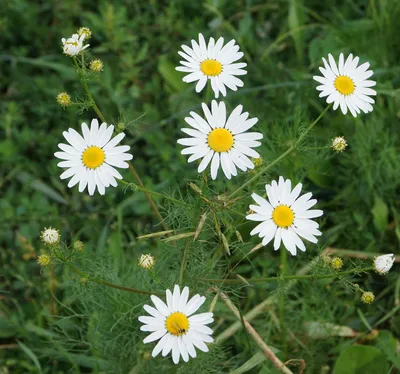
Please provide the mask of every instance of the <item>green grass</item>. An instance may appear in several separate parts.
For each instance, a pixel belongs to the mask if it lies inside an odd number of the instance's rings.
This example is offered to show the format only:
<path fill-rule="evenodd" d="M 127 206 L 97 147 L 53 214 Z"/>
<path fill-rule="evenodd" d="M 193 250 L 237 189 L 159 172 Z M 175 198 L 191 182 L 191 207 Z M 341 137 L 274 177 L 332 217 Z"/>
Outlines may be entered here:
<path fill-rule="evenodd" d="M 371 63 L 378 93 L 373 113 L 355 118 L 330 110 L 301 146 L 238 196 L 244 197 L 233 206 L 235 211 L 217 211 L 216 219 L 229 244 L 231 256 L 227 255 L 210 214 L 197 241 L 189 247 L 184 279 L 193 291 L 205 294 L 214 283 L 200 282 L 196 278 L 222 278 L 259 242 L 248 234 L 255 225 L 243 219 L 250 203 L 249 191 L 262 193 L 263 185 L 282 175 L 304 185 L 303 191 L 312 191 L 325 215 L 319 221 L 323 235 L 317 245 L 307 245 L 307 252 L 286 259 L 284 274 L 295 274 L 329 246 L 364 253 L 399 253 L 400 232 L 399 167 L 400 67 L 399 4 L 398 0 L 364 0 L 200 1 L 122 1 L 117 3 L 84 1 L 40 2 L 16 0 L 4 2 L 0 15 L 1 48 L 0 53 L 0 246 L 0 373 L 157 373 L 277 373 L 249 334 L 241 328 L 190 363 L 174 366 L 169 358 L 148 359 L 153 344 L 144 345 L 137 317 L 143 313 L 142 305 L 149 302 L 147 296 L 116 290 L 91 282 L 85 283 L 65 265 L 41 270 L 35 259 L 43 250 L 39 235 L 44 226 L 58 227 L 68 245 L 79 239 L 85 243 L 85 253 L 74 261 L 88 276 L 100 277 L 114 283 L 159 292 L 179 281 L 182 256 L 187 239 L 167 243 L 154 238 L 139 241 L 136 237 L 163 230 L 142 192 L 119 187 L 108 189 L 105 196 L 82 194 L 59 179 L 60 171 L 53 155 L 62 139 L 62 131 L 96 117 L 91 108 L 70 107 L 63 110 L 54 99 L 60 91 L 67 91 L 76 100 L 85 98 L 71 59 L 62 54 L 61 39 L 84 25 L 94 32 L 87 58 L 101 58 L 106 66 L 98 79 L 90 82 L 91 91 L 107 120 L 127 132 L 123 143 L 132 146 L 133 162 L 147 188 L 188 202 L 191 209 L 164 199 L 154 198 L 168 226 L 180 233 L 195 231 L 207 205 L 187 183 L 203 183 L 193 164 L 188 164 L 177 143 L 184 117 L 206 100 L 206 94 L 196 95 L 193 84 L 185 84 L 175 68 L 180 60 L 177 51 L 201 32 L 207 37 L 235 38 L 245 55 L 243 60 L 248 64 L 244 87 L 224 98 L 229 111 L 241 103 L 251 116 L 260 118 L 256 129 L 265 135 L 260 150 L 265 166 L 289 148 L 301 133 L 325 108 L 312 79 L 326 54 L 352 53 Z M 343 279 L 261 282 L 251 286 L 224 283 L 222 287 L 244 316 L 263 301 L 272 300 L 250 323 L 281 361 L 295 360 L 289 369 L 299 374 L 304 359 L 307 373 L 330 373 L 337 364 L 334 374 L 377 373 L 373 362 L 350 372 L 347 348 L 357 343 L 367 350 L 354 349 L 353 363 L 372 356 L 383 374 L 400 372 L 399 356 L 394 351 L 400 335 L 399 314 L 400 284 L 397 265 L 385 278 L 373 273 Z M 233 271 L 246 279 L 280 275 L 281 256 L 269 245 L 244 259 Z M 235 179 L 211 182 L 203 194 L 209 199 L 233 192 L 255 174 L 243 173 Z M 218 337 L 238 320 L 219 298 L 215 306 L 214 337 Z M 139 254 L 151 252 L 157 258 L 156 280 L 136 265 Z M 336 154 L 330 149 L 305 149 L 325 146 L 342 134 L 350 145 L 344 153 Z M 374 292 L 377 301 L 369 306 L 362 304 L 351 283 Z M 344 256 L 345 269 L 370 265 L 370 261 Z M 358 337 L 342 336 L 329 323 L 363 335 Z M 310 274 L 329 272 L 321 259 L 315 262 Z M 323 330 L 322 334 L 308 331 L 311 322 Z M 123 171 L 124 181 L 135 182 L 129 171 Z M 215 293 L 209 292 L 205 310 L 209 307 Z M 379 331 L 378 338 L 370 330 Z"/>

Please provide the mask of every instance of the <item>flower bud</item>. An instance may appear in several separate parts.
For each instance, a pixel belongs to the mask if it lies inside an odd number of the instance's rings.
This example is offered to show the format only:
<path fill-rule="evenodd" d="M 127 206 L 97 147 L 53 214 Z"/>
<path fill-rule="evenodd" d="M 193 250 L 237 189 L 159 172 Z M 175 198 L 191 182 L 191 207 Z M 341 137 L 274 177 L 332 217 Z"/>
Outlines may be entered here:
<path fill-rule="evenodd" d="M 88 40 L 91 38 L 92 34 L 91 30 L 87 27 L 81 27 L 77 32 L 79 36 L 85 35 L 85 39 Z"/>
<path fill-rule="evenodd" d="M 96 60 L 92 60 L 89 65 L 90 70 L 92 70 L 94 72 L 98 73 L 102 71 L 103 71 L 104 64 L 103 64 L 102 60 L 98 59 L 94 59 Z"/>
<path fill-rule="evenodd" d="M 38 256 L 37 261 L 38 264 L 43 267 L 49 266 L 51 262 L 51 257 L 49 255 L 45 254 Z"/>
<path fill-rule="evenodd" d="M 373 293 L 371 292 L 363 292 L 362 296 L 361 297 L 361 301 L 366 304 L 370 304 L 374 301 L 375 297 Z"/>
<path fill-rule="evenodd" d="M 341 152 L 343 152 L 347 146 L 348 145 L 347 142 L 343 136 L 339 136 L 332 140 L 332 146 L 331 144 L 332 149 L 338 153 Z"/>
<path fill-rule="evenodd" d="M 57 103 L 63 107 L 67 107 L 67 106 L 71 105 L 71 98 L 69 94 L 65 92 L 60 92 L 56 97 Z"/>
<path fill-rule="evenodd" d="M 149 270 L 153 268 L 155 260 L 153 256 L 149 254 L 142 254 L 139 260 L 138 264 L 141 268 Z"/>

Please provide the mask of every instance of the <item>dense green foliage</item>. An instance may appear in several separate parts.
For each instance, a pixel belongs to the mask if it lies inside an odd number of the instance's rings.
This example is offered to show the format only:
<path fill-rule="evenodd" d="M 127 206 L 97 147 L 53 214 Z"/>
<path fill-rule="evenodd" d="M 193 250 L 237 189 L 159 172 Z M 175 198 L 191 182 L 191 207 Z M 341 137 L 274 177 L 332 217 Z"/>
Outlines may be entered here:
<path fill-rule="evenodd" d="M 300 147 L 239 195 L 241 199 L 230 209 L 217 209 L 215 219 L 209 214 L 198 240 L 190 245 L 184 283 L 194 291 L 208 296 L 204 311 L 208 309 L 215 294 L 209 288 L 216 285 L 196 278 L 223 278 L 229 268 L 246 279 L 279 275 L 282 270 L 280 252 L 275 252 L 270 243 L 234 266 L 259 242 L 248 234 L 255 225 L 243 219 L 251 202 L 250 191 L 263 191 L 264 184 L 283 175 L 313 193 L 325 215 L 319 220 L 323 234 L 317 245 L 307 243 L 307 252 L 286 258 L 285 274 L 295 274 L 328 247 L 347 249 L 361 253 L 399 253 L 400 233 L 399 183 L 400 175 L 399 130 L 400 38 L 398 28 L 400 4 L 397 0 L 275 0 L 141 1 L 99 2 L 66 0 L 62 2 L 15 0 L 3 2 L 0 18 L 1 45 L 0 208 L 0 373 L 61 373 L 72 372 L 143 373 L 277 373 L 243 328 L 187 364 L 174 365 L 169 358 L 149 358 L 153 344 L 144 345 L 137 318 L 150 297 L 109 288 L 92 282 L 84 282 L 66 266 L 57 264 L 53 269 L 41 269 L 35 259 L 43 250 L 39 232 L 46 226 L 58 227 L 68 246 L 78 239 L 85 243 L 85 251 L 73 260 L 87 274 L 119 284 L 159 293 L 179 282 L 182 257 L 188 239 L 167 242 L 154 238 L 140 240 L 136 237 L 163 230 L 142 192 L 120 186 L 108 189 L 105 196 L 82 194 L 59 179 L 60 172 L 54 154 L 65 130 L 96 117 L 92 109 L 73 106 L 63 110 L 54 99 L 59 92 L 67 90 L 76 101 L 85 96 L 71 59 L 62 54 L 60 39 L 87 25 L 93 32 L 89 57 L 102 59 L 106 67 L 96 80 L 90 81 L 91 91 L 108 122 L 127 132 L 124 144 L 130 144 L 134 164 L 146 187 L 189 203 L 191 208 L 162 199 L 155 199 L 167 226 L 179 234 L 196 231 L 201 216 L 209 207 L 188 182 L 201 186 L 202 180 L 194 164 L 188 164 L 177 143 L 184 118 L 191 110 L 199 110 L 207 94 L 195 94 L 192 84 L 182 83 L 182 74 L 176 71 L 179 47 L 199 34 L 237 40 L 248 64 L 244 87 L 224 98 L 229 110 L 240 104 L 259 121 L 256 129 L 265 135 L 259 150 L 266 165 L 284 152 L 325 108 L 312 79 L 324 56 L 352 53 L 371 63 L 378 92 L 373 113 L 355 118 L 330 110 Z M 272 302 L 251 322 L 255 329 L 282 361 L 298 360 L 288 367 L 297 374 L 304 359 L 307 373 L 377 373 L 376 366 L 388 374 L 400 371 L 395 340 L 400 338 L 400 283 L 395 267 L 385 278 L 372 272 L 350 278 L 287 282 L 265 282 L 247 287 L 245 283 L 221 286 L 244 315 L 267 298 Z M 220 201 L 254 174 L 248 172 L 228 181 L 221 176 L 202 190 L 207 199 Z M 219 336 L 237 319 L 219 298 L 215 306 L 214 338 Z M 136 265 L 141 253 L 150 253 L 156 258 L 155 277 Z M 376 294 L 375 304 L 363 305 L 349 280 Z M 327 148 L 333 138 L 343 134 L 350 146 L 340 155 Z M 313 261 L 312 273 L 330 273 L 322 259 Z M 362 266 L 360 258 L 344 257 L 345 268 Z M 330 324 L 351 328 L 363 336 L 339 333 Z M 224 232 L 232 255 L 227 255 L 218 230 Z M 123 171 L 124 181 L 135 182 L 128 170 Z M 240 369 L 250 358 L 256 365 Z M 376 357 L 371 364 L 361 361 L 366 357 Z M 308 327 L 316 322 L 320 333 Z M 361 362 L 351 369 L 347 362 Z"/>

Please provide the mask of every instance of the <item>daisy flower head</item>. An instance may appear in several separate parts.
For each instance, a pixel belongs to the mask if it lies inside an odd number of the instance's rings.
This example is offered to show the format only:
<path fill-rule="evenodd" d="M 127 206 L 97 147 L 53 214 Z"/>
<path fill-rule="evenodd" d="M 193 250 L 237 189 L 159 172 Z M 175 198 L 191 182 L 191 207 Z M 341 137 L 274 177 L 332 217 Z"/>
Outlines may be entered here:
<path fill-rule="evenodd" d="M 252 197 L 258 205 L 250 205 L 250 209 L 254 212 L 246 217 L 248 220 L 261 222 L 251 231 L 251 235 L 258 235 L 262 239 L 262 243 L 265 247 L 274 238 L 274 249 L 278 250 L 282 241 L 287 250 L 294 256 L 297 254 L 297 248 L 304 252 L 306 248 L 301 238 L 303 238 L 314 243 L 318 241 L 316 237 L 322 234 L 318 229 L 320 225 L 311 219 L 322 216 L 323 210 L 309 210 L 317 203 L 317 199 L 311 199 L 312 193 L 307 193 L 301 196 L 302 184 L 297 184 L 292 191 L 290 180 L 279 176 L 279 182 L 273 181 L 265 186 L 268 200 L 254 193 L 253 192 Z"/>
<path fill-rule="evenodd" d="M 69 144 L 57 144 L 63 152 L 57 152 L 53 155 L 64 161 L 59 162 L 57 166 L 68 169 L 60 175 L 61 179 L 71 178 L 67 186 L 71 188 L 79 183 L 79 192 L 83 192 L 87 186 L 89 194 L 93 195 L 97 187 L 98 192 L 102 195 L 106 194 L 104 189 L 110 186 L 116 187 L 117 183 L 116 179 L 122 179 L 122 175 L 114 168 L 129 168 L 127 161 L 132 159 L 132 155 L 126 153 L 131 148 L 128 146 L 116 146 L 124 138 L 125 134 L 121 133 L 112 138 L 114 126 L 102 123 L 100 127 L 97 119 L 93 119 L 89 128 L 86 123 L 82 123 L 82 137 L 78 132 L 71 128 L 67 131 L 63 131 L 63 135 Z"/>
<path fill-rule="evenodd" d="M 248 65 L 245 63 L 234 63 L 243 57 L 243 52 L 239 52 L 239 48 L 234 39 L 224 45 L 224 40 L 221 36 L 216 42 L 211 36 L 207 44 L 202 34 L 199 34 L 199 42 L 192 40 L 191 43 L 192 48 L 185 45 L 181 45 L 182 51 L 177 52 L 185 59 L 179 62 L 182 64 L 175 69 L 182 72 L 188 73 L 182 80 L 187 83 L 198 81 L 195 88 L 196 92 L 200 92 L 206 85 L 209 79 L 216 98 L 218 98 L 220 93 L 225 97 L 227 93 L 226 86 L 232 90 L 236 91 L 238 87 L 243 87 L 243 81 L 236 77 L 237 76 L 248 74 L 244 68 Z"/>
<path fill-rule="evenodd" d="M 336 110 L 339 106 L 343 114 L 347 114 L 348 109 L 355 118 L 362 110 L 365 113 L 372 112 L 375 101 L 370 96 L 376 96 L 376 91 L 370 88 L 376 85 L 375 81 L 368 79 L 373 75 L 373 71 L 368 69 L 370 65 L 368 62 L 358 66 L 359 61 L 359 57 L 353 57 L 351 53 L 345 61 L 343 53 L 340 53 L 338 65 L 331 54 L 328 55 L 329 64 L 324 57 L 323 59 L 324 67 L 319 68 L 323 76 L 314 76 L 313 79 L 322 84 L 316 88 L 320 93 L 319 97 L 327 97 L 326 102 L 333 103 L 333 109 Z"/>
<path fill-rule="evenodd" d="M 254 164 L 248 157 L 258 158 L 261 156 L 256 152 L 252 148 L 262 145 L 258 140 L 263 138 L 262 134 L 258 132 L 246 132 L 257 123 L 258 119 L 254 118 L 249 119 L 249 112 L 242 113 L 243 108 L 242 105 L 237 106 L 227 118 L 226 106 L 224 102 L 218 102 L 213 100 L 211 104 L 211 112 L 206 104 L 202 104 L 205 120 L 195 112 L 190 112 L 191 117 L 186 117 L 185 120 L 192 128 L 183 128 L 182 131 L 190 136 L 189 138 L 183 138 L 176 141 L 181 145 L 186 146 L 181 153 L 185 155 L 191 155 L 187 162 L 192 162 L 198 159 L 202 158 L 198 168 L 199 173 L 205 170 L 211 161 L 211 177 L 215 181 L 220 165 L 227 179 L 237 175 L 237 167 L 243 171 L 254 168 Z"/>
<path fill-rule="evenodd" d="M 387 255 L 382 255 L 375 258 L 374 261 L 374 267 L 376 272 L 382 275 L 383 275 L 387 274 L 393 265 L 395 259 L 393 254 L 385 254 Z"/>
<path fill-rule="evenodd" d="M 207 353 L 209 350 L 205 343 L 212 343 L 214 339 L 210 336 L 214 332 L 207 325 L 214 321 L 212 312 L 204 313 L 194 314 L 206 300 L 205 296 L 195 295 L 189 301 L 189 287 L 184 287 L 181 293 L 179 286 L 175 285 L 173 292 L 166 290 L 166 303 L 156 296 L 152 295 L 151 299 L 155 307 L 144 305 L 145 310 L 151 316 L 141 316 L 137 319 L 144 324 L 140 327 L 141 331 L 152 332 L 143 341 L 145 344 L 159 340 L 152 352 L 152 357 L 156 357 L 161 351 L 163 358 L 171 352 L 174 364 L 178 364 L 181 356 L 185 362 L 189 362 L 189 357 L 196 358 L 197 354 L 195 348 Z"/>
<path fill-rule="evenodd" d="M 73 34 L 72 37 L 71 37 L 67 39 L 63 38 L 61 39 L 63 46 L 63 50 L 65 54 L 72 57 L 77 55 L 84 50 L 89 47 L 89 44 L 84 45 L 83 43 L 86 36 L 86 35 L 87 34 L 83 33 L 79 36 L 78 34 Z"/>

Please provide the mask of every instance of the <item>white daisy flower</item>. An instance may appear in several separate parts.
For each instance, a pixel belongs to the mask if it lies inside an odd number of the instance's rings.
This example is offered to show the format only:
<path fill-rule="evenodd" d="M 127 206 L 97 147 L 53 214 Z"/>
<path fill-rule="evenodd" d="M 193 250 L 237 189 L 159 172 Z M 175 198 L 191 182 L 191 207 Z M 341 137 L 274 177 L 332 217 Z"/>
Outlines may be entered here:
<path fill-rule="evenodd" d="M 72 37 L 71 37 L 67 39 L 63 38 L 61 39 L 63 46 L 63 50 L 66 55 L 71 56 L 75 56 L 81 52 L 82 51 L 89 47 L 89 44 L 83 45 L 84 40 L 86 36 L 85 32 L 79 36 L 78 34 L 73 34 Z"/>
<path fill-rule="evenodd" d="M 385 254 L 387 255 L 382 255 L 375 258 L 374 261 L 374 267 L 376 271 L 377 272 L 382 275 L 388 273 L 392 266 L 395 260 L 394 255 L 392 254 Z"/>
<path fill-rule="evenodd" d="M 55 245 L 59 243 L 60 242 L 61 234 L 60 236 L 59 230 L 50 227 L 48 228 L 44 228 L 44 229 L 41 233 L 41 239 L 45 245 Z"/>
<path fill-rule="evenodd" d="M 376 81 L 368 80 L 373 74 L 373 70 L 368 70 L 370 64 L 367 62 L 357 67 L 360 57 L 354 57 L 351 53 L 345 61 L 343 53 L 340 53 L 338 66 L 331 54 L 328 55 L 329 63 L 323 57 L 324 67 L 319 68 L 324 77 L 316 76 L 312 78 L 322 84 L 316 88 L 321 92 L 319 97 L 327 97 L 326 102 L 333 103 L 333 109 L 336 110 L 340 106 L 342 113 L 346 114 L 348 109 L 355 118 L 359 114 L 361 109 L 365 113 L 374 111 L 372 105 L 376 101 L 369 96 L 376 96 L 376 91 L 370 88 L 376 85 Z"/>
<path fill-rule="evenodd" d="M 237 174 L 237 167 L 243 171 L 254 168 L 254 164 L 247 156 L 254 158 L 258 158 L 261 156 L 256 152 L 252 148 L 262 145 L 258 140 L 263 138 L 263 134 L 256 132 L 245 132 L 257 123 L 258 119 L 254 118 L 248 119 L 249 112 L 242 113 L 242 105 L 237 106 L 227 119 L 226 107 L 224 102 L 217 103 L 214 99 L 211 104 L 211 112 L 206 104 L 202 104 L 203 111 L 206 119 L 194 112 L 190 112 L 191 117 L 186 117 L 185 121 L 194 129 L 184 128 L 180 130 L 191 136 L 190 138 L 182 138 L 177 141 L 180 145 L 188 146 L 180 152 L 185 155 L 190 153 L 189 162 L 202 158 L 197 171 L 200 173 L 205 170 L 211 161 L 211 176 L 215 181 L 220 164 L 225 175 L 229 179 Z"/>
<path fill-rule="evenodd" d="M 243 57 L 243 52 L 239 52 L 239 46 L 235 44 L 235 40 L 232 40 L 224 46 L 224 40 L 221 36 L 216 42 L 211 36 L 207 46 L 203 34 L 199 34 L 199 44 L 195 40 L 191 40 L 192 48 L 185 45 L 180 46 L 184 50 L 177 53 L 187 61 L 180 61 L 181 66 L 176 67 L 176 70 L 188 73 L 182 80 L 188 83 L 198 81 L 195 88 L 196 92 L 200 92 L 210 79 L 211 85 L 217 99 L 220 91 L 226 97 L 226 90 L 225 86 L 234 91 L 239 87 L 243 87 L 243 82 L 235 76 L 246 75 L 247 71 L 242 69 L 248 65 L 245 63 L 233 63 Z"/>
<path fill-rule="evenodd" d="M 250 205 L 250 209 L 256 213 L 250 214 L 246 218 L 253 221 L 261 221 L 261 223 L 252 230 L 250 235 L 258 235 L 262 239 L 262 244 L 265 246 L 274 238 L 274 249 L 278 250 L 282 241 L 287 250 L 293 255 L 297 254 L 297 247 L 302 251 L 306 250 L 305 246 L 300 237 L 315 243 L 319 240 L 315 237 L 323 234 L 318 230 L 319 224 L 310 219 L 322 216 L 323 210 L 308 210 L 317 203 L 316 199 L 310 200 L 312 193 L 307 193 L 299 197 L 302 187 L 301 183 L 297 184 L 293 190 L 291 188 L 291 182 L 288 178 L 285 182 L 284 177 L 279 177 L 279 183 L 273 181 L 265 186 L 268 198 L 267 200 L 258 195 L 253 192 L 252 197 L 258 205 Z"/>
<path fill-rule="evenodd" d="M 105 192 L 105 188 L 111 186 L 116 187 L 117 183 L 116 179 L 122 179 L 122 175 L 113 167 L 124 168 L 129 168 L 127 161 L 132 159 L 132 155 L 125 153 L 131 148 L 128 146 L 116 146 L 124 138 L 125 134 L 121 133 L 111 139 L 114 128 L 113 124 L 108 127 L 106 123 L 102 123 L 100 127 L 97 119 L 93 119 L 89 130 L 87 123 L 82 123 L 82 128 L 83 138 L 78 132 L 71 128 L 67 131 L 63 131 L 63 135 L 69 144 L 58 144 L 58 147 L 64 152 L 56 152 L 54 156 L 65 161 L 57 163 L 59 167 L 68 169 L 61 174 L 60 178 L 64 179 L 72 177 L 68 184 L 70 188 L 79 183 L 79 192 L 83 192 L 87 186 L 90 195 L 94 194 L 96 187 L 102 196 Z"/>
<path fill-rule="evenodd" d="M 206 353 L 209 349 L 205 343 L 212 343 L 213 339 L 210 335 L 214 332 L 206 325 L 214 322 L 213 313 L 206 313 L 194 314 L 206 300 L 206 298 L 197 294 L 188 301 L 189 295 L 189 287 L 184 287 L 181 294 L 179 285 L 175 285 L 173 293 L 169 290 L 166 290 L 166 295 L 167 305 L 157 296 L 152 295 L 151 299 L 156 308 L 148 305 L 144 305 L 144 309 L 152 316 L 141 316 L 137 319 L 144 324 L 140 329 L 152 333 L 144 339 L 143 343 L 148 343 L 159 340 L 152 352 L 152 357 L 156 357 L 161 351 L 164 358 L 172 350 L 172 359 L 175 364 L 179 363 L 180 355 L 186 363 L 190 356 L 194 359 L 197 355 L 195 347 Z"/>

